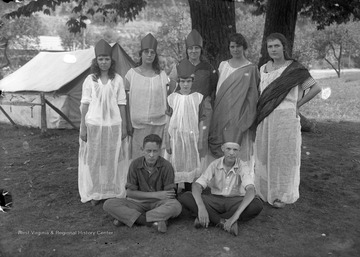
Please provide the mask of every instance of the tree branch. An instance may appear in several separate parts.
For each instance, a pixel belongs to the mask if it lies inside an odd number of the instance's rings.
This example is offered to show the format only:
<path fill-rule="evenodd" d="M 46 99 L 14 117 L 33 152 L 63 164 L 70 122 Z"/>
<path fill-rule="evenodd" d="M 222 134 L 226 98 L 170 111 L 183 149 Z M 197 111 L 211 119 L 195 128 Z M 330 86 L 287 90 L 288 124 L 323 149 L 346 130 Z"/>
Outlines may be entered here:
<path fill-rule="evenodd" d="M 325 57 L 324 59 L 336 72 L 338 76 L 339 77 L 340 77 L 340 73 L 339 72 L 333 64 Z"/>

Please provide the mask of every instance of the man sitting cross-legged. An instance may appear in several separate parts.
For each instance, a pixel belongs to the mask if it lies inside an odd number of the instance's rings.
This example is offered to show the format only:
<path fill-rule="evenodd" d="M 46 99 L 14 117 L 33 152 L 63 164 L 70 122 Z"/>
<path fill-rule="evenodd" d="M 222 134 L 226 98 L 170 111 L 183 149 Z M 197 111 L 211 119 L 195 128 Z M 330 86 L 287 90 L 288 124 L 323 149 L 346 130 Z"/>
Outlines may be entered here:
<path fill-rule="evenodd" d="M 257 216 L 261 211 L 263 207 L 262 201 L 255 196 L 255 191 L 253 177 L 253 168 L 246 162 L 241 161 L 238 157 L 240 148 L 238 143 L 228 142 L 222 145 L 222 149 L 224 156 L 212 162 L 202 175 L 192 184 L 192 192 L 185 192 L 179 199 L 183 206 L 189 209 L 194 215 L 198 215 L 194 223 L 195 228 L 208 227 L 210 222 L 220 227 L 234 235 L 238 235 L 238 226 L 237 221 L 247 221 Z M 210 187 L 212 194 L 201 194 L 206 187 Z"/>
<path fill-rule="evenodd" d="M 136 159 L 130 164 L 126 186 L 127 192 L 127 199 L 109 199 L 104 204 L 103 209 L 115 218 L 114 223 L 116 225 L 126 224 L 127 226 L 132 227 L 134 223 L 140 225 L 155 226 L 159 232 L 165 233 L 167 230 L 167 220 L 180 214 L 182 209 L 181 205 L 175 198 L 174 170 L 171 164 L 166 160 L 160 156 L 162 140 L 158 135 L 152 134 L 145 137 L 143 143 L 143 156 Z"/>

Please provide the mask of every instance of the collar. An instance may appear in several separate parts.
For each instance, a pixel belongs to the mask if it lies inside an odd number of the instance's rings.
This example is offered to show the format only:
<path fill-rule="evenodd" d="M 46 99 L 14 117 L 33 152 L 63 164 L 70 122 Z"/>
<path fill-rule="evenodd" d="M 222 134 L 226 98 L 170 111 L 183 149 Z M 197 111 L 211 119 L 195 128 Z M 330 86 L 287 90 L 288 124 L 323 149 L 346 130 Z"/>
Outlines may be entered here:
<path fill-rule="evenodd" d="M 140 158 L 138 164 L 137 163 L 137 168 L 144 169 L 145 169 L 145 164 L 144 166 L 145 161 L 145 157 L 143 155 L 142 157 L 138 157 Z M 160 155 L 158 159 L 156 162 L 154 167 L 158 168 L 162 166 L 163 160 L 163 159 Z"/>
<path fill-rule="evenodd" d="M 234 165 L 230 170 L 229 172 L 231 172 L 235 174 L 237 174 L 237 172 L 239 169 L 239 160 L 241 159 L 237 158 Z M 217 169 L 222 170 L 220 169 L 224 170 L 225 173 L 226 171 L 226 170 L 223 163 L 224 159 L 224 157 L 222 157 L 218 159 L 220 161 L 217 164 Z"/>

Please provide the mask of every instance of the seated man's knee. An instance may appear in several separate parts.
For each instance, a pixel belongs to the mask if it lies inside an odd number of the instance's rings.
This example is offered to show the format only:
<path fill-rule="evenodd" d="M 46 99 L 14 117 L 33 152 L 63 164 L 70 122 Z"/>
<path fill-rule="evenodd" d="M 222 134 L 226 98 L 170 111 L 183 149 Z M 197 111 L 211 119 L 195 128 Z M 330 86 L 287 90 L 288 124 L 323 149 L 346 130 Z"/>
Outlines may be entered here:
<path fill-rule="evenodd" d="M 107 212 L 108 212 L 114 208 L 120 205 L 121 205 L 122 201 L 122 199 L 109 199 L 105 201 L 103 205 L 103 210 Z"/>
<path fill-rule="evenodd" d="M 176 211 L 176 215 L 179 215 L 180 214 L 182 210 L 182 206 L 180 202 L 174 199 L 176 202 L 174 202 L 174 206 Z"/>
<path fill-rule="evenodd" d="M 252 201 L 248 207 L 249 207 L 248 209 L 249 213 L 252 217 L 252 218 L 257 216 L 262 210 L 263 208 L 263 204 L 261 200 L 259 198 L 255 197 Z"/>
<path fill-rule="evenodd" d="M 261 212 L 263 208 L 263 204 L 262 200 L 257 197 L 255 197 L 252 202 L 254 206 L 253 209 L 254 207 L 254 211 L 259 213 Z"/>
<path fill-rule="evenodd" d="M 178 196 L 178 200 L 181 204 L 186 205 L 187 202 L 193 200 L 193 196 L 191 191 L 188 191 L 184 193 L 179 197 Z"/>
<path fill-rule="evenodd" d="M 107 212 L 112 208 L 110 207 L 111 205 L 110 201 L 112 200 L 110 199 L 109 199 L 105 201 L 103 205 L 103 209 L 106 213 Z"/>

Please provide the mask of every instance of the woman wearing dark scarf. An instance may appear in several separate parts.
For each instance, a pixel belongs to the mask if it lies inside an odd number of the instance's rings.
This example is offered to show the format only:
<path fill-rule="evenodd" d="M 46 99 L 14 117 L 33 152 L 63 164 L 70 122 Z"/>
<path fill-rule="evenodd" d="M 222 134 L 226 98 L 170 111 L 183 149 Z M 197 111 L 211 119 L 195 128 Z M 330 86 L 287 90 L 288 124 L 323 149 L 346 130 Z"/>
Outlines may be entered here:
<path fill-rule="evenodd" d="M 287 204 L 294 203 L 299 197 L 300 171 L 301 145 L 301 130 L 299 112 L 299 108 L 318 94 L 321 90 L 306 68 L 296 61 L 289 58 L 287 51 L 289 46 L 286 39 L 281 33 L 272 33 L 267 38 L 267 49 L 271 59 L 259 69 L 261 77 L 260 88 L 261 94 L 257 106 L 257 116 L 253 127 L 257 127 L 255 145 L 255 186 L 260 197 L 276 208 L 282 208 Z M 303 93 L 308 90 L 306 94 Z"/>

